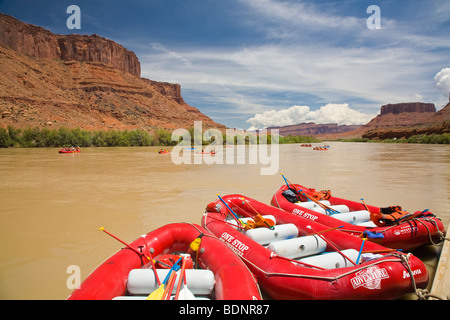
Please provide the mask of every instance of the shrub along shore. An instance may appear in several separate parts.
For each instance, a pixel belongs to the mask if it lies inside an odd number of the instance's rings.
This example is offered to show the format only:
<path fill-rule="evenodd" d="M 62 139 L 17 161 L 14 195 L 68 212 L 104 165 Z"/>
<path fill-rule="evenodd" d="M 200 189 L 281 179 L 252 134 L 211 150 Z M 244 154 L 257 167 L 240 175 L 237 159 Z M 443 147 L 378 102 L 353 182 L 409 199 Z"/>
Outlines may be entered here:
<path fill-rule="evenodd" d="M 401 143 L 424 144 L 450 144 L 450 133 L 445 133 L 441 134 L 421 134 L 410 136 L 409 138 L 389 139 L 384 140 L 372 139 L 365 138 L 343 139 L 339 139 L 336 141 L 347 142 L 373 142 L 396 143 Z"/>
<path fill-rule="evenodd" d="M 22 129 L 18 129 L 10 126 L 7 128 L 0 128 L 0 148 L 15 147 L 31 148 L 36 147 L 65 147 L 69 146 L 90 147 L 140 146 L 176 146 L 180 141 L 171 141 L 172 133 L 164 129 L 157 129 L 153 133 L 143 130 L 85 130 L 78 128 L 72 129 L 61 127 L 56 129 L 42 128 L 37 127 Z M 443 133 L 445 134 L 419 135 L 412 136 L 407 139 L 374 140 L 359 138 L 347 140 L 337 140 L 337 141 L 360 142 L 382 142 L 405 143 L 446 144 L 450 144 L 450 133 Z M 318 139 L 306 136 L 287 136 L 283 137 L 279 137 L 279 144 L 298 143 L 318 143 L 323 142 Z M 237 134 L 234 138 L 235 143 L 249 143 L 249 135 L 238 136 Z M 194 128 L 188 129 L 191 134 L 192 146 L 194 143 Z M 267 138 L 267 143 L 271 143 L 272 138 L 269 134 Z M 212 141 L 202 141 L 206 145 Z M 224 141 L 226 141 L 226 136 L 224 135 Z"/>
<path fill-rule="evenodd" d="M 56 129 L 42 128 L 37 127 L 22 129 L 18 129 L 10 126 L 7 128 L 0 128 L 0 147 L 4 148 L 9 147 L 21 147 L 25 148 L 44 147 L 66 147 L 70 146 L 89 147 L 141 146 L 176 146 L 180 141 L 172 141 L 172 132 L 162 129 L 157 129 L 153 133 L 143 130 L 85 130 L 78 128 L 72 129 L 61 127 Z M 307 143 L 322 142 L 314 138 L 303 136 L 288 136 L 279 138 L 279 143 Z M 240 136 L 238 133 L 234 138 L 235 143 L 249 143 L 249 135 Z M 192 145 L 194 144 L 194 127 L 188 130 L 191 133 Z M 272 143 L 270 134 L 267 138 L 267 143 Z M 212 141 L 202 141 L 206 145 Z M 226 142 L 226 135 L 222 137 Z"/>

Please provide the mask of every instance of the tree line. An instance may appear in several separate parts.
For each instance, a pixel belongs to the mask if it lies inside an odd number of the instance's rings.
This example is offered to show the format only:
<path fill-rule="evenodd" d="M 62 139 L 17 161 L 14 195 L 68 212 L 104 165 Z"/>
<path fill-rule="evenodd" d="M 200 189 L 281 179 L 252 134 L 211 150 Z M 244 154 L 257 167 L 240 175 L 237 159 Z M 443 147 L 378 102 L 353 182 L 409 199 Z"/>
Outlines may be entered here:
<path fill-rule="evenodd" d="M 20 129 L 9 126 L 6 128 L 0 128 L 0 148 L 15 147 L 31 148 L 38 147 L 66 147 L 70 146 L 89 147 L 141 146 L 173 146 L 177 145 L 179 141 L 172 141 L 172 133 L 164 129 L 158 129 L 151 133 L 145 130 L 85 130 L 78 128 L 68 128 L 64 127 L 56 128 L 48 128 L 32 127 Z M 320 140 L 305 136 L 287 136 L 278 138 L 279 144 L 288 143 L 307 143 L 320 142 Z M 235 144 L 242 143 L 252 143 L 248 135 L 243 135 L 242 138 L 238 135 L 233 137 Z M 192 146 L 194 143 L 194 128 L 188 129 L 192 134 Z M 273 142 L 270 135 L 267 138 L 267 143 Z M 205 141 L 201 138 L 206 146 L 212 141 Z M 224 135 L 224 144 L 226 140 L 226 135 Z"/>

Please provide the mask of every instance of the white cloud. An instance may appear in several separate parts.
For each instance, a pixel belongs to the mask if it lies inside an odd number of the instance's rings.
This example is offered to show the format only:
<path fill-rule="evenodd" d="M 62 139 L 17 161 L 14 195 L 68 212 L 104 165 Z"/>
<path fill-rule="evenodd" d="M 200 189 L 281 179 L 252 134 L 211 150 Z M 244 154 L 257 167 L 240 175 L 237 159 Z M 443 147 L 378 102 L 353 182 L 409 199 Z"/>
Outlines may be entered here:
<path fill-rule="evenodd" d="M 266 128 L 270 126 L 283 126 L 310 122 L 314 122 L 318 124 L 332 123 L 336 123 L 340 125 L 359 125 L 368 123 L 368 122 L 377 115 L 371 114 L 365 114 L 350 108 L 348 104 L 332 104 L 330 103 L 317 110 L 311 110 L 309 106 L 293 106 L 287 109 L 266 111 L 251 118 L 246 121 L 251 124 L 250 130 Z"/>
<path fill-rule="evenodd" d="M 439 72 L 438 72 L 434 78 L 435 84 L 437 88 L 441 91 L 446 98 L 449 98 L 450 92 L 450 68 L 444 68 Z"/>
<path fill-rule="evenodd" d="M 380 102 L 373 105 L 377 109 L 384 103 L 403 102 L 415 94 L 418 87 L 425 87 L 429 79 L 423 79 L 423 67 L 410 61 L 412 55 L 410 49 L 398 48 L 388 48 L 375 51 L 369 48 L 340 48 L 339 50 L 318 44 L 301 46 L 293 45 L 264 45 L 241 48 L 173 48 L 149 52 L 140 56 L 143 76 L 156 80 L 180 83 L 183 90 L 192 90 L 205 93 L 205 97 L 213 97 L 242 111 L 244 104 L 252 108 L 245 108 L 248 114 L 260 113 L 276 105 L 280 105 L 280 101 L 269 101 L 270 93 L 284 92 L 298 94 L 305 93 L 319 97 L 324 101 L 355 99 Z M 411 87 L 411 78 L 416 83 L 417 87 Z M 263 101 L 261 93 L 268 93 Z M 237 111 L 230 108 L 224 111 Z"/>
<path fill-rule="evenodd" d="M 266 38 L 253 41 L 244 41 L 217 48 L 209 44 L 195 47 L 185 43 L 153 42 L 148 50 L 139 55 L 143 76 L 155 80 L 173 82 L 181 84 L 184 96 L 189 104 L 198 107 L 203 106 L 202 111 L 209 115 L 213 112 L 215 119 L 230 119 L 230 123 L 220 122 L 232 126 L 246 126 L 243 120 L 252 117 L 258 126 L 265 126 L 271 114 L 279 123 L 269 125 L 286 125 L 295 115 L 282 116 L 289 109 L 279 110 L 279 106 L 291 106 L 298 101 L 316 108 L 318 102 L 324 104 L 329 101 L 351 101 L 352 107 L 377 113 L 381 105 L 416 100 L 434 103 L 438 93 L 432 84 L 434 71 L 430 71 L 434 65 L 442 65 L 447 55 L 435 53 L 432 48 L 448 49 L 447 34 L 412 32 L 410 21 L 388 19 L 383 10 L 381 30 L 368 30 L 366 26 L 367 15 L 364 9 L 359 15 L 332 7 L 332 3 L 319 5 L 314 1 L 241 0 L 242 6 L 239 17 L 243 28 L 250 26 L 252 30 L 264 30 Z M 306 114 L 313 114 L 309 122 L 328 117 L 329 122 L 343 123 L 344 119 L 338 117 L 342 110 L 338 107 L 331 113 L 322 115 L 320 110 L 327 110 L 323 107 L 316 111 L 307 110 Z M 346 118 L 364 124 L 364 114 L 360 113 Z M 291 112 L 301 113 L 302 108 Z"/>

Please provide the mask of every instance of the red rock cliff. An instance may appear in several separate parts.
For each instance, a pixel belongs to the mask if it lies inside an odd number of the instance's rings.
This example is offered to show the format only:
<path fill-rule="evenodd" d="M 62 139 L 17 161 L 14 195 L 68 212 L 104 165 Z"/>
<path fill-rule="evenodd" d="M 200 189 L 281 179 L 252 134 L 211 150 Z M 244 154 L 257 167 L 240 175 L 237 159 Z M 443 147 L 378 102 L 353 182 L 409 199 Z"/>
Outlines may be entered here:
<path fill-rule="evenodd" d="M 89 130 L 98 129 L 143 129 L 151 131 L 160 128 L 171 129 L 192 127 L 195 121 L 202 121 L 205 128 L 225 128 L 185 102 L 181 95 L 181 85 L 140 78 L 140 64 L 135 54 L 112 41 L 95 35 L 91 36 L 74 35 L 64 36 L 55 35 L 42 28 L 26 24 L 6 15 L 0 14 L 0 127 L 12 126 L 17 128 L 36 127 L 78 127 Z"/>
<path fill-rule="evenodd" d="M 430 103 L 425 103 L 416 102 L 412 103 L 405 103 L 391 104 L 385 105 L 381 107 L 381 115 L 390 113 L 394 114 L 398 114 L 406 112 L 408 113 L 417 112 L 421 113 L 432 112 L 432 113 L 436 112 L 436 109 L 434 104 Z"/>
<path fill-rule="evenodd" d="M 368 130 L 376 128 L 393 127 L 404 127 L 420 125 L 426 122 L 432 116 L 436 113 L 435 105 L 433 104 L 416 102 L 406 103 L 390 104 L 382 106 L 380 114 L 363 127 Z"/>
<path fill-rule="evenodd" d="M 98 62 L 110 65 L 120 70 L 134 75 L 140 77 L 140 63 L 136 55 L 122 46 L 108 39 L 95 35 L 90 36 L 82 35 L 56 35 L 47 30 L 40 27 L 24 23 L 10 16 L 6 15 L 0 13 L 0 44 L 11 48 L 21 53 L 39 58 L 50 59 L 59 59 L 67 61 L 73 60 L 78 61 Z"/>

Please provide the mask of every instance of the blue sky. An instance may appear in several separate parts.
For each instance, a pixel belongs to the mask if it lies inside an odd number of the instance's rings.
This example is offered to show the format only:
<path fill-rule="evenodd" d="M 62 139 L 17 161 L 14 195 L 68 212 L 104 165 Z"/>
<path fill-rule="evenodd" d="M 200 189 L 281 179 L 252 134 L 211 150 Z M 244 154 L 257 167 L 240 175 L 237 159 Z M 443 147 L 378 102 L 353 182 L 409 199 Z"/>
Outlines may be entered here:
<path fill-rule="evenodd" d="M 0 0 L 0 12 L 11 15 L 20 20 L 41 26 L 57 34 L 97 34 L 116 41 L 136 53 L 141 63 L 142 77 L 180 84 L 185 101 L 220 123 L 233 127 L 246 129 L 313 121 L 318 123 L 363 124 L 378 114 L 382 104 L 418 101 L 435 103 L 438 110 L 447 103 L 450 86 L 450 1 L 434 0 L 385 1 L 363 0 L 316 1 L 312 0 L 124 0 L 52 0 Z M 67 7 L 74 4 L 81 8 L 81 30 L 70 30 L 66 27 Z M 366 22 L 373 14 L 367 10 L 372 4 L 380 7 L 380 29 L 370 30 Z"/>

